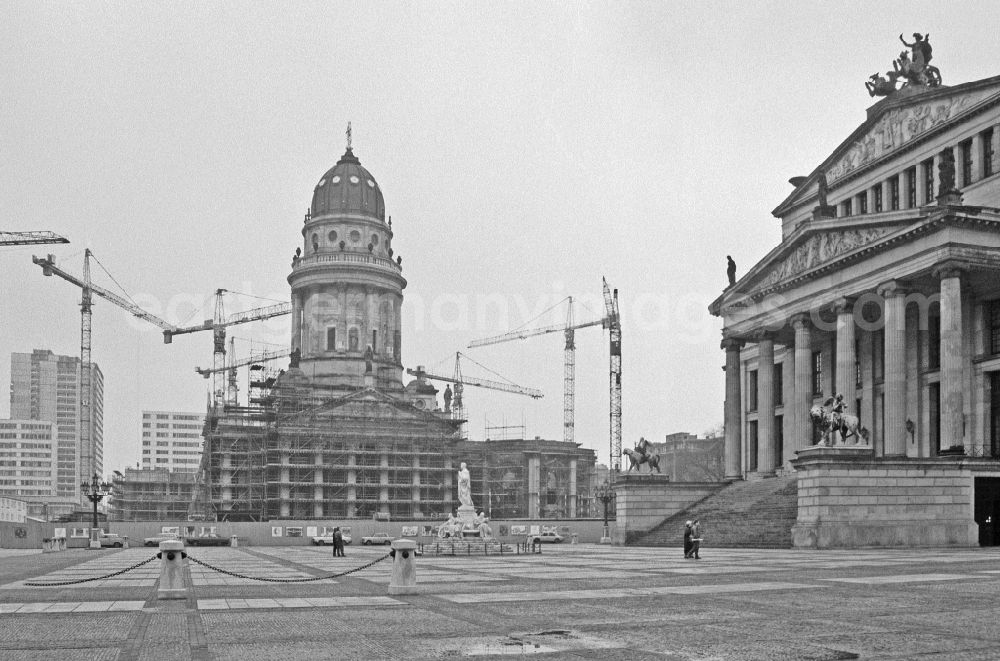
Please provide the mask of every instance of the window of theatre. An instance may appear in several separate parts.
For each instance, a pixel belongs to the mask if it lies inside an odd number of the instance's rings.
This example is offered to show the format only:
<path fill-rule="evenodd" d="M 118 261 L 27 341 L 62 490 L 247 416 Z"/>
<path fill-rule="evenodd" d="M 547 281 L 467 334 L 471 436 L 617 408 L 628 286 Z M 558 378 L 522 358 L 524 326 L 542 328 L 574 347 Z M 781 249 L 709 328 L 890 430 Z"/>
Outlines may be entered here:
<path fill-rule="evenodd" d="M 900 180 L 898 174 L 889 179 L 890 205 L 890 210 L 898 210 L 900 207 Z"/>
<path fill-rule="evenodd" d="M 842 214 L 845 218 L 853 215 L 853 211 L 852 198 L 845 199 L 842 204 Z"/>
<path fill-rule="evenodd" d="M 989 177 L 994 174 L 993 162 L 994 154 L 993 137 L 994 139 L 994 128 L 992 127 L 981 133 L 982 157 L 982 172 L 983 178 Z"/>
<path fill-rule="evenodd" d="M 934 158 L 923 160 L 924 175 L 925 175 L 923 183 L 924 189 L 924 200 L 928 203 L 935 199 L 934 186 Z"/>
<path fill-rule="evenodd" d="M 863 192 L 856 196 L 857 202 L 858 213 L 863 215 L 868 213 L 868 204 L 867 193 Z"/>
<path fill-rule="evenodd" d="M 916 166 L 908 168 L 905 172 L 907 203 L 907 208 L 915 208 L 917 205 L 917 185 Z"/>
<path fill-rule="evenodd" d="M 874 212 L 879 213 L 883 211 L 883 195 L 882 188 L 881 184 L 872 187 Z"/>
<path fill-rule="evenodd" d="M 336 350 L 336 327 L 328 327 L 326 335 L 326 351 L 332 351 Z"/>
<path fill-rule="evenodd" d="M 1000 354 L 1000 299 L 988 301 L 986 305 L 986 311 L 988 351 L 992 355 Z"/>
<path fill-rule="evenodd" d="M 823 392 L 823 356 L 821 351 L 816 351 L 812 353 L 812 387 L 814 396 L 821 395 Z"/>
<path fill-rule="evenodd" d="M 747 411 L 750 412 L 756 411 L 758 407 L 758 374 L 757 370 L 752 370 L 747 372 Z"/>
<path fill-rule="evenodd" d="M 961 186 L 969 186 L 973 181 L 973 160 L 972 139 L 967 139 L 959 144 L 959 151 L 962 165 L 961 178 Z"/>

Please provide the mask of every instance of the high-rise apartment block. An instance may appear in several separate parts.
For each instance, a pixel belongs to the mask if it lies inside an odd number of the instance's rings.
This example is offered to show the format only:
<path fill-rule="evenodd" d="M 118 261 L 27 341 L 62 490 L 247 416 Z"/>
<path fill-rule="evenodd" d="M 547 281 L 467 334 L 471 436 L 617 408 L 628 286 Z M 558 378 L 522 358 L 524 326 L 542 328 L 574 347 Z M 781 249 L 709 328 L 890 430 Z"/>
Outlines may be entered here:
<path fill-rule="evenodd" d="M 56 355 L 51 350 L 35 350 L 31 353 L 12 353 L 11 358 L 11 419 L 21 421 L 47 421 L 53 424 L 52 442 L 55 458 L 55 480 L 52 497 L 67 503 L 82 501 L 80 485 L 95 473 L 103 476 L 103 375 L 96 363 L 90 364 L 92 385 L 89 447 L 80 447 L 80 358 Z"/>
<path fill-rule="evenodd" d="M 145 469 L 165 469 L 171 472 L 197 472 L 201 457 L 202 442 L 201 438 L 205 415 L 196 413 L 157 411 L 144 411 L 142 415 L 142 444 L 141 467 Z"/>
<path fill-rule="evenodd" d="M 56 465 L 54 433 L 55 425 L 48 421 L 24 420 L 0 420 L 0 496 L 25 500 L 46 499 L 55 496 L 56 474 Z"/>

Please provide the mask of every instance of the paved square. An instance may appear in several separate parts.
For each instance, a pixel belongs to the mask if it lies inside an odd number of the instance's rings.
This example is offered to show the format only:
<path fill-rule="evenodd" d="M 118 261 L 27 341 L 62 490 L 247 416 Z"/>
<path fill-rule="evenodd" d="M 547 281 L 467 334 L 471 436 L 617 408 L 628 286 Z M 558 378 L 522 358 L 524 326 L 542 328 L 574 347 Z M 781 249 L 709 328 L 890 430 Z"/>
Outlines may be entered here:
<path fill-rule="evenodd" d="M 547 546 L 541 555 L 417 558 L 418 595 L 387 595 L 391 566 L 386 549 L 348 548 L 347 558 L 334 558 L 328 549 L 312 547 L 189 548 L 187 597 L 179 600 L 157 601 L 159 559 L 130 570 L 155 554 L 155 549 L 75 550 L 55 554 L 27 553 L 5 555 L 0 566 L 0 659 L 147 659 L 169 660 L 338 658 L 389 659 L 485 658 L 528 655 L 556 659 L 782 660 L 787 659 L 997 659 L 1000 651 L 1000 550 L 824 551 L 704 549 L 702 560 L 682 559 L 676 549 L 625 549 L 593 545 Z"/>

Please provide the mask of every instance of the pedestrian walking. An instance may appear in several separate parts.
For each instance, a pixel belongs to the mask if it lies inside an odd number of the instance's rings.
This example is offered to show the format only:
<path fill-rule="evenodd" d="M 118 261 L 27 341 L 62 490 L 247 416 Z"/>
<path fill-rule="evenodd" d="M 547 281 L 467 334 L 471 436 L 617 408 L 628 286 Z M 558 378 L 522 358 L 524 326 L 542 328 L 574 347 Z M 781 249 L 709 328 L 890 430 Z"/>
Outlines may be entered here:
<path fill-rule="evenodd" d="M 692 541 L 692 520 L 685 521 L 684 538 L 684 557 L 687 558 L 691 557 Z"/>
<path fill-rule="evenodd" d="M 333 534 L 333 553 L 334 557 L 344 557 L 344 546 L 343 535 L 339 527 L 335 527 Z"/>
<path fill-rule="evenodd" d="M 691 538 L 692 546 L 690 556 L 696 559 L 700 559 L 700 544 L 702 540 L 700 524 L 700 520 L 696 519 L 692 522 L 691 531 Z"/>

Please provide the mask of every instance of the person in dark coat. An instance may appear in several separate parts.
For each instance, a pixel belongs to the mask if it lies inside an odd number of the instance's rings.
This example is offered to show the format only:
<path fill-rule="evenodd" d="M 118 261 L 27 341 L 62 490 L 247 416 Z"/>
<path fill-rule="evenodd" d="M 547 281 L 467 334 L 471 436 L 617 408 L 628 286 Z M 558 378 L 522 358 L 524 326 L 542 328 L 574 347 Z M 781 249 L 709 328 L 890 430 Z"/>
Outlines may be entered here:
<path fill-rule="evenodd" d="M 344 546 L 343 535 L 339 527 L 335 527 L 333 534 L 333 553 L 334 557 L 344 557 Z"/>
<path fill-rule="evenodd" d="M 692 546 L 688 557 L 692 557 L 696 559 L 700 559 L 699 549 L 700 551 L 700 542 L 702 541 L 700 523 L 698 519 L 695 519 L 690 529 L 691 533 L 691 540 Z"/>
<path fill-rule="evenodd" d="M 684 535 L 684 558 L 691 558 L 691 552 L 693 544 L 692 541 L 692 521 L 688 520 L 685 524 Z"/>

